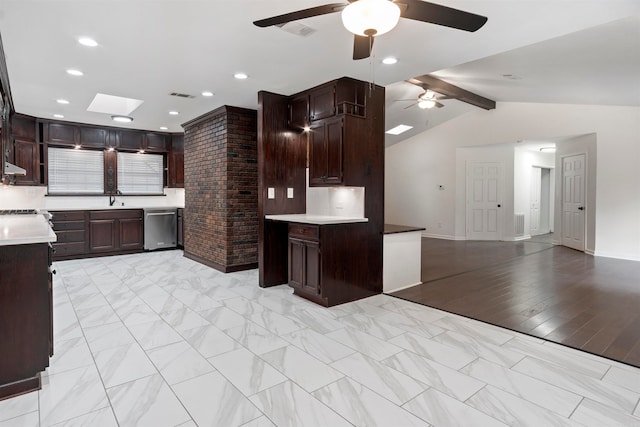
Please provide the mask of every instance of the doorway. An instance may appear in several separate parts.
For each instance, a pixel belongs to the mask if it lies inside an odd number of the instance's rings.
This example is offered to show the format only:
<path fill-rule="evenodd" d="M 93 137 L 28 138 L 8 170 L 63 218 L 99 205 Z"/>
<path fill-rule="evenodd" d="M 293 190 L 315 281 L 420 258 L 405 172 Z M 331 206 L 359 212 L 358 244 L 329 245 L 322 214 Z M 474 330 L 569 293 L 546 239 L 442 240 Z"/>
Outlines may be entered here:
<path fill-rule="evenodd" d="M 530 213 L 530 236 L 536 236 L 553 232 L 553 228 L 552 224 L 553 220 L 553 197 L 552 197 L 554 181 L 552 178 L 552 169 L 543 167 L 532 166 L 531 170 Z"/>

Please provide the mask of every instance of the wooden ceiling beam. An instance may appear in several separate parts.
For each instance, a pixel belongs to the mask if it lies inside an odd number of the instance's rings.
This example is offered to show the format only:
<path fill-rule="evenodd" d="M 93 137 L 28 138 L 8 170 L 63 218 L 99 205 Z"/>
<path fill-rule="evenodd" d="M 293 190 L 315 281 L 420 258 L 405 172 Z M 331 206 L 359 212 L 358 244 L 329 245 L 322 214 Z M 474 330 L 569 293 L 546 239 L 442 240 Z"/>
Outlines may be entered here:
<path fill-rule="evenodd" d="M 408 82 L 421 87 L 426 90 L 431 90 L 436 93 L 444 95 L 451 98 L 456 99 L 487 110 L 491 110 L 496 108 L 496 102 L 490 99 L 481 96 L 446 82 L 438 78 L 428 75 L 423 75 L 406 80 Z"/>

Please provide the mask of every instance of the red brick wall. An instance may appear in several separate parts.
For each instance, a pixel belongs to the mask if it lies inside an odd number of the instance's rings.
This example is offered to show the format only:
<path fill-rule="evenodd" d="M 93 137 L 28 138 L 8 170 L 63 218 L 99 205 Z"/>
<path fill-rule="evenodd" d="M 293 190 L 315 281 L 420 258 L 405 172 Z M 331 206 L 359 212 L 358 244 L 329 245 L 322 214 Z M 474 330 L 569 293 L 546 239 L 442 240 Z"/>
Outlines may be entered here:
<path fill-rule="evenodd" d="M 184 247 L 186 256 L 223 271 L 233 271 L 257 267 L 258 216 L 257 133 L 257 111 L 224 106 L 184 124 L 184 182 L 185 190 Z"/>

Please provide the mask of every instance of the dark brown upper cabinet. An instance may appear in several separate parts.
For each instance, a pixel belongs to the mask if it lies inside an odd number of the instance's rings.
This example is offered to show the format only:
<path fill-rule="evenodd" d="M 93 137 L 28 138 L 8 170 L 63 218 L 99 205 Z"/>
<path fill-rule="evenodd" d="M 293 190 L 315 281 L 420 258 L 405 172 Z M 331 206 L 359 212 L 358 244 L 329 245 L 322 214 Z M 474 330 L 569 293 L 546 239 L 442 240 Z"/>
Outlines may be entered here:
<path fill-rule="evenodd" d="M 108 130 L 100 128 L 94 127 L 78 127 L 79 135 L 79 143 L 82 147 L 101 148 L 111 146 L 108 142 L 109 134 Z"/>
<path fill-rule="evenodd" d="M 171 137 L 171 149 L 168 158 L 168 186 L 172 188 L 184 188 L 184 134 L 173 134 Z"/>
<path fill-rule="evenodd" d="M 116 130 L 116 148 L 126 150 L 133 150 L 137 151 L 145 149 L 144 142 L 144 133 L 139 131 L 131 130 Z"/>
<path fill-rule="evenodd" d="M 344 173 L 343 166 L 344 120 L 341 116 L 316 122 L 311 128 L 309 135 L 309 182 L 311 186 L 340 185 L 344 183 L 343 180 Z"/>
<path fill-rule="evenodd" d="M 14 178 L 17 185 L 40 185 L 40 175 L 39 160 L 40 156 L 39 151 L 39 145 L 32 141 L 26 141 L 19 139 L 14 139 L 13 148 L 13 154 L 14 156 L 13 163 L 26 171 L 26 175 L 16 175 Z"/>
<path fill-rule="evenodd" d="M 302 129 L 307 126 L 308 126 L 310 122 L 309 117 L 309 95 L 305 93 L 301 95 L 293 97 L 290 101 L 289 106 L 289 117 L 288 121 L 289 127 L 296 129 Z"/>
<path fill-rule="evenodd" d="M 145 136 L 145 150 L 152 152 L 168 152 L 169 139 L 167 134 L 156 133 L 152 133 L 148 132 Z"/>
<path fill-rule="evenodd" d="M 14 137 L 18 138 L 23 141 L 27 141 L 36 142 L 36 123 L 35 118 L 16 114 L 12 116 L 11 125 L 11 133 Z"/>
<path fill-rule="evenodd" d="M 75 145 L 79 143 L 80 133 L 77 125 L 63 123 L 44 123 L 43 130 L 43 137 L 45 143 L 58 145 Z"/>
<path fill-rule="evenodd" d="M 311 121 L 319 120 L 333 116 L 336 114 L 336 84 L 328 84 L 309 91 L 309 116 Z"/>

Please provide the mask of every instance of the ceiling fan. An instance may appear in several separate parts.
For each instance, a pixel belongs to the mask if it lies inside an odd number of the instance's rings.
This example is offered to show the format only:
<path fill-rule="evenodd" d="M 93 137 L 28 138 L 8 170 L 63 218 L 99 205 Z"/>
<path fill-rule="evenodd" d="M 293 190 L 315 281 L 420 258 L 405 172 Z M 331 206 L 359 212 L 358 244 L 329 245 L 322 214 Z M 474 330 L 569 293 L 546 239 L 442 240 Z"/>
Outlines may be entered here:
<path fill-rule="evenodd" d="M 347 0 L 348 3 L 333 3 L 301 10 L 252 22 L 259 27 L 265 27 L 281 25 L 298 20 L 342 11 L 342 20 L 345 27 L 354 34 L 354 45 L 353 56 L 354 60 L 366 58 L 370 56 L 373 44 L 373 38 L 389 31 L 397 25 L 400 17 L 440 25 L 471 32 L 478 30 L 486 23 L 487 17 L 420 0 Z"/>
<path fill-rule="evenodd" d="M 412 104 L 403 109 L 407 109 L 412 107 L 417 106 L 422 109 L 441 108 L 445 105 L 437 101 L 452 98 L 447 96 L 442 96 L 438 97 L 436 93 L 430 90 L 426 90 L 426 91 L 418 95 L 417 99 L 401 99 L 396 101 L 412 101 Z"/>

